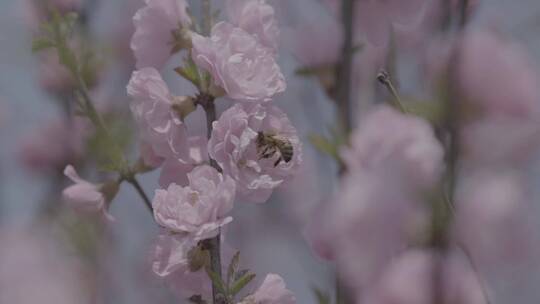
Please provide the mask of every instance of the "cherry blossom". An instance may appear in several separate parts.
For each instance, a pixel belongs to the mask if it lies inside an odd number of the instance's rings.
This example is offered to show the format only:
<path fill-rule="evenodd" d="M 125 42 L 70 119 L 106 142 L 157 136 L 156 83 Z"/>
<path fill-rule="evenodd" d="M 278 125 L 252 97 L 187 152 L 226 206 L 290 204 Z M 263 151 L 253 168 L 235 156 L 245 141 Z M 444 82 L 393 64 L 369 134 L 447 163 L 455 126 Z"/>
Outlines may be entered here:
<path fill-rule="evenodd" d="M 63 190 L 62 194 L 65 200 L 71 207 L 77 211 L 86 213 L 103 214 L 108 220 L 113 220 L 113 217 L 108 213 L 107 208 L 108 201 L 103 191 L 103 186 L 93 184 L 79 177 L 73 166 L 69 165 L 65 169 L 64 174 L 75 183 Z M 115 194 L 118 189 L 111 189 Z"/>
<path fill-rule="evenodd" d="M 275 274 L 268 274 L 265 278 L 263 282 L 257 290 L 253 294 L 248 296 L 239 303 L 242 304 L 252 304 L 256 303 L 275 304 L 296 304 L 296 299 L 294 295 L 291 291 L 287 289 L 283 280 L 279 275 Z"/>
<path fill-rule="evenodd" d="M 172 54 L 176 52 L 178 48 L 187 46 L 190 43 L 183 40 L 189 40 L 189 35 L 188 30 L 191 25 L 191 19 L 187 12 L 188 4 L 186 0 L 146 0 L 143 8 L 139 9 L 133 18 L 133 22 L 135 27 L 135 32 L 131 41 L 131 49 L 133 50 L 136 60 L 136 65 L 138 69 L 149 67 L 160 69 L 164 66 Z"/>
<path fill-rule="evenodd" d="M 294 174 L 302 159 L 302 148 L 295 129 L 284 112 L 274 106 L 255 105 L 251 106 L 244 106 L 240 104 L 236 104 L 221 115 L 218 121 L 214 123 L 212 135 L 208 145 L 209 155 L 218 162 L 225 174 L 231 176 L 237 183 L 238 194 L 241 198 L 251 202 L 266 202 L 273 190 Z M 292 148 L 292 155 L 290 160 L 284 159 L 282 151 L 277 148 L 276 144 Z M 258 143 L 258 139 L 263 136 L 267 139 Z"/>
<path fill-rule="evenodd" d="M 132 98 L 131 109 L 141 131 L 143 139 L 155 156 L 165 158 L 172 157 L 184 159 L 188 157 L 189 152 L 186 144 L 187 140 L 187 135 L 185 127 L 179 115 L 173 108 L 176 99 L 170 93 L 168 87 L 157 70 L 153 68 L 144 68 L 134 72 L 127 87 L 128 95 Z"/>
<path fill-rule="evenodd" d="M 257 37 L 258 41 L 263 45 L 267 47 L 275 53 L 277 54 L 279 38 L 279 29 L 277 25 L 277 21 L 274 15 L 275 13 L 273 7 L 267 4 L 265 0 L 229 0 L 227 3 L 227 10 L 229 21 L 236 26 Z"/>
<path fill-rule="evenodd" d="M 197 65 L 211 74 L 216 85 L 225 90 L 227 96 L 235 100 L 246 102 L 263 102 L 270 101 L 273 96 L 284 91 L 286 87 L 286 83 L 271 51 L 265 47 L 253 36 L 244 30 L 225 22 L 220 22 L 214 26 L 210 38 L 195 34 L 192 36 L 193 47 L 192 59 Z"/>
<path fill-rule="evenodd" d="M 183 187 L 173 183 L 166 189 L 157 189 L 152 203 L 154 210 L 154 216 L 158 224 L 174 232 L 192 234 L 195 240 L 201 240 L 213 237 L 220 231 L 217 229 L 232 221 L 232 217 L 224 217 L 233 208 L 235 193 L 235 182 L 228 176 L 220 174 L 213 168 L 207 165 L 203 165 L 197 167 L 187 174 L 189 182 L 189 186 Z"/>

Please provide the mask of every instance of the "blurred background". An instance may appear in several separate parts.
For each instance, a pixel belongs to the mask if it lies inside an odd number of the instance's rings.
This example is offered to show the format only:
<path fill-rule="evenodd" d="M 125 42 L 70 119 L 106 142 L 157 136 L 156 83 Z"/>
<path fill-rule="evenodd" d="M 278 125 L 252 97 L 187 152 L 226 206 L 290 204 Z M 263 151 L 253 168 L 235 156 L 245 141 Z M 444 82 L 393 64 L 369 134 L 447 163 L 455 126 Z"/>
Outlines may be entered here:
<path fill-rule="evenodd" d="M 152 275 L 148 263 L 149 250 L 158 233 L 156 225 L 134 190 L 125 184 L 109 210 L 116 222 L 104 226 L 91 218 L 83 219 L 63 209 L 60 197 L 61 191 L 70 182 L 61 173 L 68 162 L 79 162 L 83 154 L 78 155 L 79 144 L 70 139 L 76 131 L 61 123 L 66 117 L 65 84 L 53 64 L 47 65 L 46 58 L 31 53 L 31 44 L 37 20 L 29 7 L 31 0 L 0 0 L 0 274 L 0 290 L 11 290 L 11 293 L 0 293 L 0 303 L 30 303 L 35 289 L 44 288 L 66 294 L 42 303 L 174 303 L 171 291 Z M 295 45 L 298 41 L 297 31 L 309 25 L 333 18 L 326 5 L 316 0 L 272 0 L 281 24 L 282 40 L 279 62 L 289 87 L 276 101 L 289 115 L 304 142 L 304 166 L 296 178 L 285 187 L 274 193 L 270 201 L 262 205 L 237 204 L 233 215 L 235 219 L 226 232 L 232 245 L 241 250 L 243 261 L 262 277 L 268 272 L 281 274 L 300 303 L 315 303 L 312 288 L 317 287 L 332 293 L 334 283 L 333 265 L 320 259 L 313 253 L 304 237 L 305 224 L 315 208 L 331 194 L 337 182 L 337 167 L 331 159 L 317 152 L 309 143 L 308 135 L 327 133 L 327 127 L 334 123 L 335 109 L 318 82 L 312 78 L 300 77 L 296 72 L 303 64 L 295 52 Z M 144 4 L 137 0 L 81 0 L 95 46 L 100 50 L 101 67 L 93 93 L 98 101 L 121 121 L 127 138 L 136 137 L 129 113 L 129 102 L 125 87 L 135 66 L 128 42 L 133 31 L 131 17 Z M 536 0 L 481 0 L 472 20 L 473 24 L 488 24 L 523 45 L 532 56 L 536 71 L 540 63 L 540 2 Z M 424 22 L 396 30 L 397 74 L 403 95 L 422 96 L 425 92 L 425 84 L 421 74 L 422 56 L 429 46 L 418 33 Z M 536 266 L 525 272 L 517 268 L 510 279 L 494 284 L 498 297 L 493 303 L 539 303 L 540 268 Z M 375 79 L 385 53 L 384 48 L 373 48 L 360 55 L 359 79 Z M 535 228 L 540 229 L 540 212 L 538 201 L 540 193 L 540 152 L 536 151 L 527 169 L 528 179 L 533 193 Z M 172 91 L 180 95 L 193 93 L 194 89 L 174 75 L 174 62 L 163 71 Z M 355 113 L 359 115 L 378 93 L 374 86 L 353 85 L 358 91 Z M 151 172 L 140 177 L 144 188 L 151 195 L 158 186 L 159 172 Z M 100 175 L 89 161 L 86 165 L 86 178 L 96 180 Z M 192 122 L 204 128 L 202 113 L 194 113 Z M 65 155 L 64 145 L 70 146 L 76 155 Z M 138 153 L 132 139 L 132 144 L 133 156 Z M 222 0 L 214 0 L 218 7 Z"/>

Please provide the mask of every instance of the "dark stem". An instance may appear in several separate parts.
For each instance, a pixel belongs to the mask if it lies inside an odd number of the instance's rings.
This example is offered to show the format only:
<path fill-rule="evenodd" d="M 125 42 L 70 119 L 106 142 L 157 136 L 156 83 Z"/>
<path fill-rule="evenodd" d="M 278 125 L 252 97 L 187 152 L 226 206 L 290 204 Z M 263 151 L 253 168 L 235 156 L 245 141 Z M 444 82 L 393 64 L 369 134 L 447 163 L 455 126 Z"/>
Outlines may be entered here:
<path fill-rule="evenodd" d="M 342 24 L 344 35 L 344 42 L 339 65 L 337 71 L 337 79 L 336 94 L 339 117 L 341 119 L 342 127 L 347 135 L 352 129 L 351 102 L 351 81 L 353 54 L 353 40 L 354 36 L 353 29 L 353 17 L 354 0 L 343 0 L 341 9 L 342 19 Z M 345 304 L 352 303 L 349 292 L 342 282 L 339 278 L 339 269 L 336 274 L 336 304 Z M 343 175 L 347 168 L 340 164 L 340 176 Z"/>
<path fill-rule="evenodd" d="M 152 204 L 150 200 L 146 194 L 144 190 L 136 178 L 137 177 L 130 177 L 132 178 L 128 178 L 127 180 L 135 189 L 136 190 L 143 200 L 146 206 L 151 213 L 153 213 L 153 209 Z"/>
<path fill-rule="evenodd" d="M 464 28 L 468 21 L 468 12 L 469 0 L 461 0 L 459 9 L 460 9 L 459 13 L 460 15 L 459 24 L 461 28 Z"/>
<path fill-rule="evenodd" d="M 352 70 L 353 48 L 353 12 L 354 0 L 344 0 L 342 3 L 342 17 L 343 21 L 342 25 L 344 30 L 344 43 L 341 55 L 342 60 L 341 61 L 338 70 L 337 97 L 337 102 L 343 125 L 345 130 L 350 130 L 352 126 L 352 121 L 350 108 L 351 102 L 351 78 Z"/>
<path fill-rule="evenodd" d="M 213 128 L 213 122 L 216 121 L 216 116 L 215 98 L 209 94 L 201 93 L 197 98 L 196 102 L 202 106 L 206 113 L 207 127 L 207 136 L 210 140 Z M 222 279 L 220 245 L 220 232 L 219 234 L 215 237 L 206 241 L 206 244 L 210 254 L 210 269 Z M 217 287 L 213 281 L 212 290 L 213 303 L 216 304 L 222 303 L 226 296 L 220 294 Z M 222 170 L 216 161 L 209 157 L 211 166 L 221 173 Z"/>

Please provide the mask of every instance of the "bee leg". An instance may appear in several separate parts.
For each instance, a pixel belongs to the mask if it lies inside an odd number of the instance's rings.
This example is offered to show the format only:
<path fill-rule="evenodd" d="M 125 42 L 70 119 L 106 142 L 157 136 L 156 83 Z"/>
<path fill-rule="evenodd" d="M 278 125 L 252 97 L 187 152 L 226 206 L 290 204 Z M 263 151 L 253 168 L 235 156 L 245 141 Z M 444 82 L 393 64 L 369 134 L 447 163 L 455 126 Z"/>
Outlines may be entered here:
<path fill-rule="evenodd" d="M 276 152 L 276 149 L 274 148 L 270 148 L 269 151 L 268 151 L 262 155 L 262 158 L 269 158 L 273 156 Z"/>
<path fill-rule="evenodd" d="M 270 148 L 271 147 L 266 146 L 268 147 L 264 147 L 266 148 L 260 153 L 259 160 L 263 158 L 268 158 L 267 153 Z"/>
<path fill-rule="evenodd" d="M 281 163 L 282 159 L 281 155 L 276 161 L 274 164 L 274 167 L 276 167 Z"/>

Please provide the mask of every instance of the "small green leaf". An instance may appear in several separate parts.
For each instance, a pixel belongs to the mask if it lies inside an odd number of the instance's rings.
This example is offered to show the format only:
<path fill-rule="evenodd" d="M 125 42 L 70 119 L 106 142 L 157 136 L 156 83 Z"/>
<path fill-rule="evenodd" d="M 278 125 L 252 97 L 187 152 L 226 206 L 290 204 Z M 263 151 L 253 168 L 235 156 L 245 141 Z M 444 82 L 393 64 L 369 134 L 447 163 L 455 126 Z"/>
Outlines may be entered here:
<path fill-rule="evenodd" d="M 236 281 L 243 276 L 249 272 L 249 270 L 247 269 L 242 269 L 244 270 L 237 271 L 237 272 L 234 276 L 234 281 Z"/>
<path fill-rule="evenodd" d="M 208 276 L 211 280 L 213 284 L 218 290 L 218 292 L 224 295 L 227 295 L 227 291 L 225 287 L 225 285 L 220 276 L 209 268 L 210 267 L 206 267 L 205 269 Z"/>
<path fill-rule="evenodd" d="M 50 48 L 56 47 L 56 44 L 52 41 L 45 37 L 41 37 L 34 39 L 32 42 L 32 52 L 36 52 L 44 50 Z"/>
<path fill-rule="evenodd" d="M 233 277 L 237 270 L 239 265 L 240 255 L 240 251 L 237 251 L 236 253 L 231 260 L 229 266 L 228 265 L 227 280 L 227 284 L 229 287 L 229 285 L 232 281 Z"/>
<path fill-rule="evenodd" d="M 234 296 L 239 292 L 256 277 L 256 275 L 252 273 L 247 273 L 241 277 L 237 280 L 235 282 L 232 286 L 230 290 L 230 294 Z"/>
<path fill-rule="evenodd" d="M 200 84 L 199 78 L 198 71 L 191 68 L 187 66 L 183 67 L 178 67 L 174 69 L 175 72 L 196 86 L 199 87 L 199 82 Z"/>

